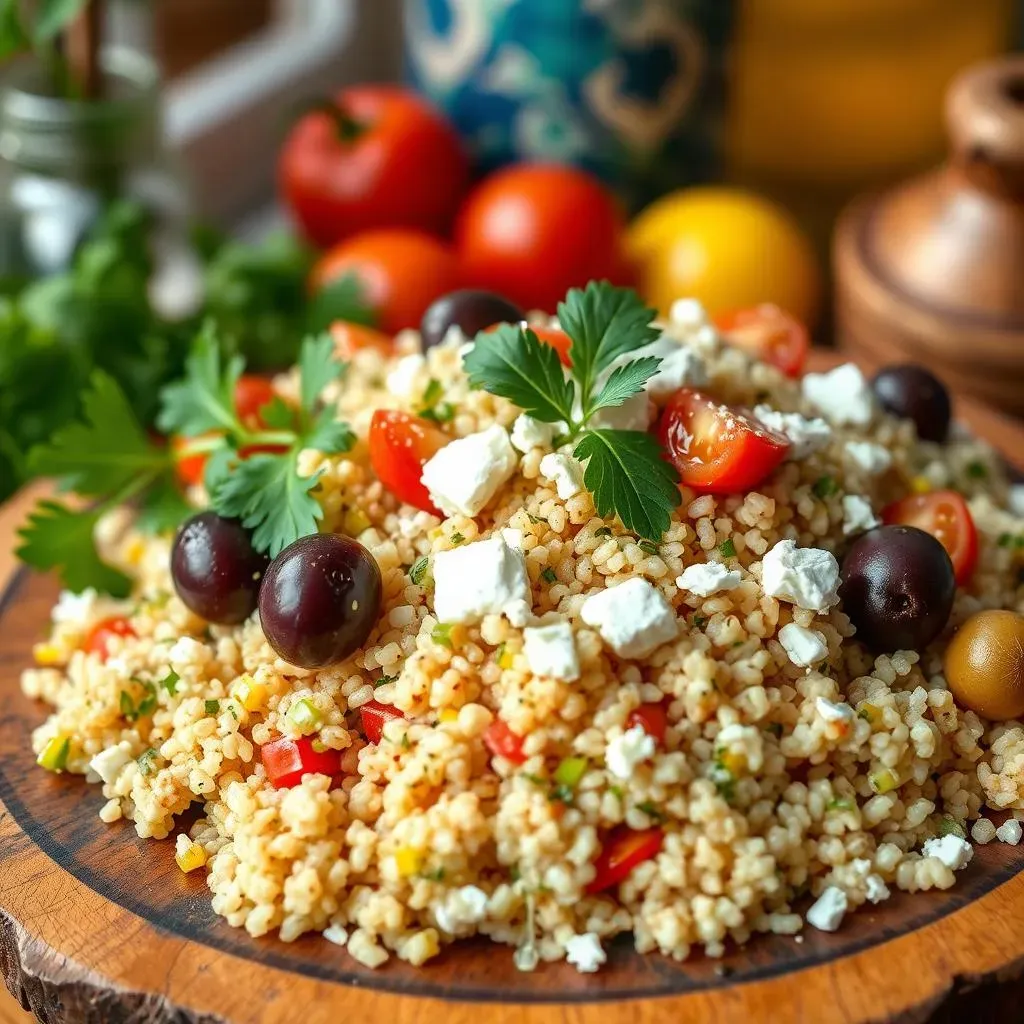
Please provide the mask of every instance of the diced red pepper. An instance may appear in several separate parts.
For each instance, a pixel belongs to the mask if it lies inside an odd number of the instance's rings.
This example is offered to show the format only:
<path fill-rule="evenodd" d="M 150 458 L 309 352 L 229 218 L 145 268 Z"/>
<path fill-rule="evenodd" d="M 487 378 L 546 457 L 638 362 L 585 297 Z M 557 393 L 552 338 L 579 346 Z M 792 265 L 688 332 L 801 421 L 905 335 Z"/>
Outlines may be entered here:
<path fill-rule="evenodd" d="M 523 764 L 527 759 L 523 749 L 523 738 L 514 733 L 505 722 L 497 718 L 485 731 L 483 735 L 484 742 L 493 755 L 501 757 L 515 764 Z"/>
<path fill-rule="evenodd" d="M 298 785 L 305 774 L 323 774 L 333 778 L 341 774 L 341 752 L 335 749 L 315 750 L 312 739 L 305 737 L 294 739 L 283 737 L 265 744 L 260 748 L 261 758 L 269 780 L 276 789 L 290 788 Z"/>
<path fill-rule="evenodd" d="M 384 725 L 389 721 L 404 718 L 403 714 L 392 706 L 382 704 L 374 699 L 360 707 L 362 725 L 365 736 L 370 743 L 378 744 L 381 740 Z"/>
<path fill-rule="evenodd" d="M 727 342 L 744 349 L 757 358 L 778 368 L 790 378 L 799 378 L 803 372 L 810 347 L 810 338 L 806 327 L 787 312 L 772 304 L 763 304 L 755 307 L 730 311 L 715 316 L 715 323 Z"/>
<path fill-rule="evenodd" d="M 663 704 L 648 703 L 640 706 L 632 711 L 627 718 L 627 729 L 639 725 L 659 744 L 663 744 L 668 724 L 667 713 Z"/>
<path fill-rule="evenodd" d="M 82 649 L 90 653 L 97 653 L 104 662 L 110 654 L 109 645 L 112 638 L 117 637 L 133 637 L 137 635 L 134 629 L 124 617 L 111 617 L 101 621 L 94 626 L 87 635 L 82 645 Z"/>
<path fill-rule="evenodd" d="M 620 826 L 609 834 L 594 864 L 596 875 L 585 891 L 591 894 L 601 892 L 622 882 L 638 864 L 651 859 L 659 853 L 664 840 L 664 834 L 661 829 L 655 828 L 639 831 Z"/>
<path fill-rule="evenodd" d="M 423 465 L 452 439 L 428 421 L 402 411 L 377 409 L 372 416 L 368 437 L 369 458 L 374 471 L 381 483 L 400 500 L 432 514 L 442 515 L 431 500 L 428 490 L 421 480 Z"/>

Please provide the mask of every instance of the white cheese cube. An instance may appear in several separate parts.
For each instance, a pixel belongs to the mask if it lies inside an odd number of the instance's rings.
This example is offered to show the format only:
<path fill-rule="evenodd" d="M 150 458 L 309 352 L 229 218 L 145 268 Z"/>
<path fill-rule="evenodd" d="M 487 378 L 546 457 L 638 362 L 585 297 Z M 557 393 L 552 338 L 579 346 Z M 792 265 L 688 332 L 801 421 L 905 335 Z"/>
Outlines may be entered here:
<path fill-rule="evenodd" d="M 1000 842 L 1015 846 L 1019 844 L 1024 834 L 1024 830 L 1019 821 L 1013 818 L 1009 818 L 1000 826 L 996 830 L 996 837 Z"/>
<path fill-rule="evenodd" d="M 801 385 L 804 398 L 833 425 L 851 425 L 864 426 L 870 423 L 875 408 L 871 388 L 858 367 L 851 362 L 826 373 L 808 373 L 803 377 Z"/>
<path fill-rule="evenodd" d="M 891 893 L 885 882 L 880 875 L 873 873 L 868 875 L 865 880 L 866 892 L 866 897 L 868 901 L 874 904 L 882 902 L 890 897 Z"/>
<path fill-rule="evenodd" d="M 832 429 L 823 418 L 808 418 L 796 413 L 784 413 L 776 410 L 767 405 L 761 404 L 756 406 L 753 411 L 756 419 L 767 428 L 783 435 L 789 440 L 790 448 L 786 457 L 787 461 L 795 461 L 804 459 L 827 446 L 832 438 Z"/>
<path fill-rule="evenodd" d="M 409 400 L 420 390 L 418 386 L 419 379 L 426 366 L 426 361 L 423 355 L 416 353 L 401 357 L 386 377 L 386 386 L 389 393 L 394 396 L 404 400 Z"/>
<path fill-rule="evenodd" d="M 634 395 L 618 406 L 599 409 L 590 419 L 589 426 L 595 429 L 613 429 L 645 432 L 654 418 L 656 410 L 646 392 L 642 391 Z"/>
<path fill-rule="evenodd" d="M 488 899 L 487 893 L 475 885 L 466 885 L 448 893 L 442 905 L 435 910 L 435 920 L 442 930 L 452 935 L 470 930 L 471 926 L 482 920 L 486 914 Z"/>
<path fill-rule="evenodd" d="M 561 622 L 549 625 L 524 629 L 524 652 L 531 671 L 536 676 L 547 676 L 565 681 L 572 681 L 578 679 L 580 674 L 580 667 L 572 629 L 568 622 Z"/>
<path fill-rule="evenodd" d="M 847 536 L 869 530 L 879 525 L 880 521 L 874 513 L 870 503 L 860 495 L 844 495 L 842 500 L 843 514 L 843 533 Z"/>
<path fill-rule="evenodd" d="M 602 947 L 599 937 L 594 932 L 588 932 L 581 935 L 576 935 L 569 939 L 566 945 L 566 959 L 568 963 L 576 967 L 580 973 L 594 973 L 606 962 L 607 957 Z"/>
<path fill-rule="evenodd" d="M 686 567 L 681 575 L 676 578 L 677 587 L 701 597 L 707 597 L 715 593 L 732 590 L 740 584 L 743 575 L 737 570 L 730 570 L 720 563 L 714 562 L 692 564 Z"/>
<path fill-rule="evenodd" d="M 799 548 L 794 541 L 787 539 L 776 543 L 764 556 L 762 562 L 762 584 L 764 592 L 769 596 L 792 603 L 803 609 L 822 612 L 838 602 L 839 564 L 830 552 L 816 548 Z"/>
<path fill-rule="evenodd" d="M 133 760 L 130 745 L 127 741 L 122 741 L 114 746 L 106 749 L 95 755 L 89 762 L 89 767 L 103 782 L 108 784 L 114 782 L 126 765 Z"/>
<path fill-rule="evenodd" d="M 702 387 L 708 382 L 707 370 L 703 360 L 697 352 L 683 341 L 663 333 L 656 341 L 640 349 L 628 353 L 614 360 L 598 382 L 600 388 L 615 369 L 643 357 L 655 357 L 661 360 L 656 373 L 645 382 L 644 390 L 655 402 L 662 402 L 683 386 Z"/>
<path fill-rule="evenodd" d="M 856 468 L 871 476 L 877 476 L 889 469 L 892 464 L 892 455 L 885 447 L 873 442 L 848 442 L 846 446 L 846 455 Z"/>
<path fill-rule="evenodd" d="M 605 642 L 622 658 L 644 658 L 661 645 L 674 639 L 678 633 L 678 624 L 674 611 L 659 591 L 647 581 L 639 578 L 633 578 L 588 597 L 582 606 L 580 614 L 585 623 L 597 629 Z"/>
<path fill-rule="evenodd" d="M 848 908 L 848 900 L 844 891 L 834 886 L 828 886 L 817 900 L 807 912 L 806 917 L 807 922 L 818 930 L 832 932 L 838 929 Z"/>
<path fill-rule="evenodd" d="M 434 592 L 434 612 L 439 621 L 447 623 L 466 623 L 476 621 L 488 614 L 510 614 L 521 620 L 524 604 L 528 611 L 531 592 L 523 553 L 509 545 L 501 535 L 436 554 L 433 560 Z"/>
<path fill-rule="evenodd" d="M 648 734 L 641 725 L 637 725 L 614 737 L 608 742 L 605 754 L 605 760 L 608 771 L 614 776 L 620 779 L 631 779 L 636 766 L 653 757 L 656 751 L 656 743 L 653 737 Z"/>
<path fill-rule="evenodd" d="M 809 667 L 824 659 L 828 653 L 828 646 L 822 633 L 801 626 L 791 622 L 782 627 L 778 634 L 779 641 L 793 664 L 802 667 Z"/>
<path fill-rule="evenodd" d="M 818 696 L 816 700 L 816 711 L 822 719 L 830 723 L 843 723 L 849 725 L 854 723 L 856 719 L 856 713 L 850 705 L 841 702 L 837 703 Z"/>
<path fill-rule="evenodd" d="M 550 448 L 554 438 L 558 432 L 559 425 L 546 423 L 530 416 L 522 412 L 513 423 L 510 438 L 512 446 L 521 452 L 526 453 L 536 447 Z"/>
<path fill-rule="evenodd" d="M 540 473 L 546 478 L 555 484 L 558 497 L 563 501 L 571 498 L 583 491 L 583 468 L 580 462 L 571 456 L 562 454 L 548 454 L 543 457 L 539 465 Z"/>
<path fill-rule="evenodd" d="M 970 843 L 955 834 L 951 833 L 941 837 L 928 839 L 924 844 L 922 848 L 923 855 L 927 857 L 935 857 L 950 869 L 955 871 L 963 868 L 973 859 L 973 849 Z"/>
<path fill-rule="evenodd" d="M 508 433 L 499 425 L 493 425 L 485 430 L 451 442 L 440 450 L 423 465 L 421 478 L 435 504 L 448 515 L 461 514 L 472 517 L 477 515 L 515 471 L 518 458 L 509 440 Z"/>

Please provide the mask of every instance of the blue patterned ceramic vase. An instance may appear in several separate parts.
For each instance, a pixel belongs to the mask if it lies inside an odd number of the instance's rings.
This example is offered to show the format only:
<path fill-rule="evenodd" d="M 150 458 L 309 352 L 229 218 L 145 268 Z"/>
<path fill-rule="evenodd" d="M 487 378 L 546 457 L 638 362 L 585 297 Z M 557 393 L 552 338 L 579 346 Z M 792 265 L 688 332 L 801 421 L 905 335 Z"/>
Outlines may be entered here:
<path fill-rule="evenodd" d="M 722 56 L 733 18 L 733 0 L 405 0 L 408 65 L 411 81 L 449 115 L 486 169 L 519 159 L 539 159 L 574 163 L 599 173 L 634 203 L 709 175 L 715 166 L 722 97 Z"/>

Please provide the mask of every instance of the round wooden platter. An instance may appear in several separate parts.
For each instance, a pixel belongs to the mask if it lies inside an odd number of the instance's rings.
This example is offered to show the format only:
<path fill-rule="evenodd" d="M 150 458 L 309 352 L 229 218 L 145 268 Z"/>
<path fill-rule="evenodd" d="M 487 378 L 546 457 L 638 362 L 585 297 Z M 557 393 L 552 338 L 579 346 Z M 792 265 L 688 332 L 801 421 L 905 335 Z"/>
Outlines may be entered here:
<path fill-rule="evenodd" d="M 483 1017 L 491 1024 L 651 1024 L 662 1021 L 791 1021 L 836 1022 L 1018 1019 L 1024 972 L 1024 849 L 995 843 L 980 848 L 952 891 L 895 896 L 849 916 L 835 935 L 806 928 L 802 939 L 762 936 L 717 962 L 699 955 L 681 965 L 661 956 L 637 957 L 626 936 L 611 944 L 609 964 L 599 975 L 581 975 L 563 964 L 543 964 L 530 975 L 515 971 L 509 949 L 475 941 L 459 943 L 419 970 L 394 959 L 376 972 L 360 967 L 345 951 L 314 935 L 287 945 L 275 937 L 253 939 L 214 916 L 201 872 L 184 875 L 175 866 L 172 843 L 138 840 L 130 824 L 104 825 L 96 815 L 102 798 L 79 777 L 56 776 L 35 767 L 28 741 L 46 709 L 22 696 L 17 679 L 46 623 L 57 588 L 54 580 L 14 569 L 11 551 L 14 528 L 35 496 L 29 492 L 0 510 L 0 831 L 0 965 L 10 992 L 44 1022 L 232 1023 L 273 1024 L 384 1020 L 392 1024 L 468 1024 Z M 1024 452 L 1024 426 L 963 402 L 958 415 L 1011 456 Z"/>

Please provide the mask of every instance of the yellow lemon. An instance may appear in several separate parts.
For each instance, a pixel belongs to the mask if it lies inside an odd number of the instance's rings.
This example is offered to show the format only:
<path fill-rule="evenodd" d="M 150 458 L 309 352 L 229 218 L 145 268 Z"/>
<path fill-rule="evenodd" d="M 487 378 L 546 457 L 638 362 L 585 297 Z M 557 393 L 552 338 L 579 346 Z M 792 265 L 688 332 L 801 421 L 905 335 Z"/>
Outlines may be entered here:
<path fill-rule="evenodd" d="M 636 267 L 641 295 L 665 316 L 677 297 L 697 297 L 711 314 L 765 303 L 775 303 L 808 325 L 813 324 L 820 298 L 820 275 L 811 245 L 789 215 L 783 209 L 749 192 L 723 187 L 707 187 L 676 191 L 657 200 L 638 215 L 627 232 L 628 255 Z"/>

